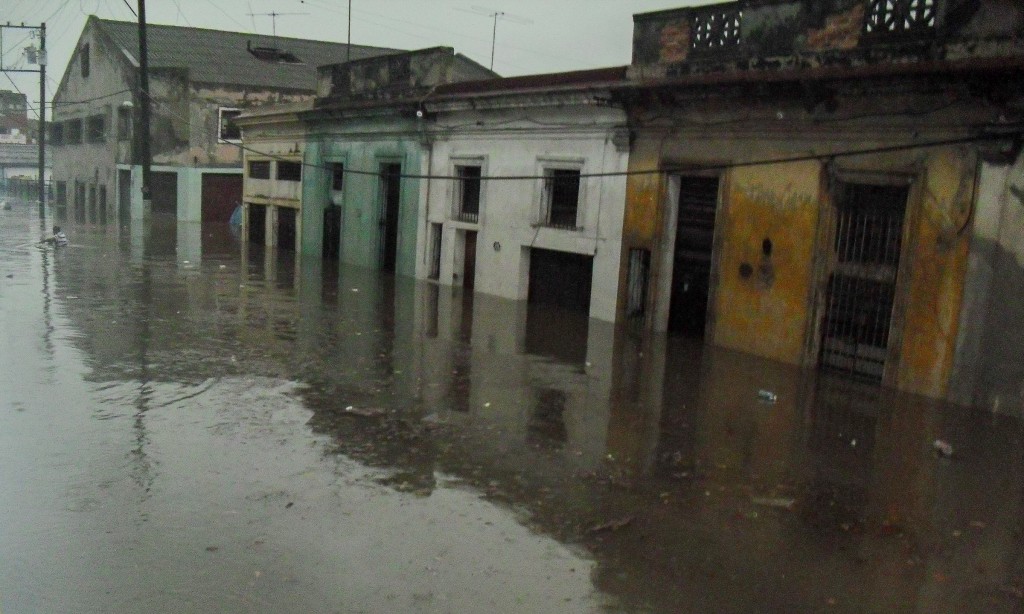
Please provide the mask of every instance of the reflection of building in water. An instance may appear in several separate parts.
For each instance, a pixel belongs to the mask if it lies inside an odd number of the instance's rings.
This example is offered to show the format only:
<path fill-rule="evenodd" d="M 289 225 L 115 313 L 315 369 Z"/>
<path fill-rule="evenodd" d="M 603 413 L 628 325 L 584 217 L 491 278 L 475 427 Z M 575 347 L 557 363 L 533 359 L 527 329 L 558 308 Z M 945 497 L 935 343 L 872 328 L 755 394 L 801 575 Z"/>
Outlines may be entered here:
<path fill-rule="evenodd" d="M 288 260 L 243 259 L 228 249 L 220 260 L 206 257 L 197 269 L 183 268 L 174 248 L 156 251 L 152 242 L 140 259 L 125 245 L 124 258 L 55 258 L 54 310 L 63 310 L 80 334 L 71 336 L 97 381 L 197 384 L 223 375 L 266 376 L 303 383 L 296 393 L 313 413 L 309 428 L 332 439 L 332 450 L 388 471 L 393 486 L 425 497 L 451 478 L 513 508 L 523 522 L 589 549 L 599 561 L 596 582 L 640 609 L 679 611 L 680 604 L 709 611 L 807 611 L 838 597 L 846 610 L 897 611 L 915 603 L 918 611 L 1010 610 L 1018 604 L 999 588 L 1016 583 L 1024 570 L 1020 552 L 1024 513 L 1024 432 L 1017 421 L 953 409 L 919 398 L 804 374 L 794 367 L 684 341 L 634 338 L 596 322 L 577 327 L 559 311 L 480 295 L 468 302 L 460 290 L 388 278 L 367 270 L 304 264 L 299 283 L 282 283 Z M 547 317 L 564 342 L 587 350 L 560 358 L 557 348 L 530 339 L 530 317 Z M 136 451 L 136 478 L 147 484 L 145 419 L 124 446 Z M 83 247 L 117 255 L 114 236 L 82 234 Z M 929 447 L 936 438 L 948 439 L 957 450 L 951 460 L 938 459 Z M 386 409 L 384 416 L 365 418 L 344 411 L 349 407 Z M 761 388 L 777 394 L 775 404 L 758 401 Z M 590 532 L 595 527 L 628 520 L 621 528 Z M 336 290 L 324 300 L 325 284 Z"/>

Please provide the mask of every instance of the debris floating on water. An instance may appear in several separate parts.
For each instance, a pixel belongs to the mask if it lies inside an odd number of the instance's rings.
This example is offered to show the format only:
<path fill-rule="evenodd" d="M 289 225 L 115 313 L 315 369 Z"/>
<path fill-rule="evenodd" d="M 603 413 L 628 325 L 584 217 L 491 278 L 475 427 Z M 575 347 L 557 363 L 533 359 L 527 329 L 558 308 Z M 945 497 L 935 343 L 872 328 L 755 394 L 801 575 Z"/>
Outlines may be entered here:
<path fill-rule="evenodd" d="M 628 516 L 621 519 L 611 521 L 591 527 L 588 531 L 590 534 L 609 531 L 616 531 L 629 525 L 634 521 L 634 516 Z"/>
<path fill-rule="evenodd" d="M 357 407 L 350 405 L 345 408 L 345 412 L 347 413 L 364 417 L 377 417 L 385 415 L 388 411 L 383 408 L 377 407 Z"/>
<path fill-rule="evenodd" d="M 933 443 L 933 447 L 938 455 L 941 457 L 951 457 L 953 454 L 953 446 L 947 442 L 940 439 L 936 439 Z"/>
<path fill-rule="evenodd" d="M 751 501 L 756 506 L 766 506 L 769 508 L 780 508 L 786 510 L 792 510 L 797 503 L 797 499 L 783 496 L 756 496 L 751 497 Z"/>

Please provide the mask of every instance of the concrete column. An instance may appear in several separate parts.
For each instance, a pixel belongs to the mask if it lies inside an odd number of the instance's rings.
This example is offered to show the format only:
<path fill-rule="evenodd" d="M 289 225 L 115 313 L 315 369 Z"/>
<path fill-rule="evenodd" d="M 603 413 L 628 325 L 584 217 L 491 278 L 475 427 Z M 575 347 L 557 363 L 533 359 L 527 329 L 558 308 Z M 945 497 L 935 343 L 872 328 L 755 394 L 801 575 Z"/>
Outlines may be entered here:
<path fill-rule="evenodd" d="M 145 206 L 142 195 L 142 173 L 141 166 L 134 164 L 131 168 L 131 180 L 130 203 L 131 216 L 132 221 L 145 219 L 149 212 Z"/>
<path fill-rule="evenodd" d="M 269 205 L 267 207 L 265 234 L 265 245 L 268 247 L 275 247 L 277 244 L 277 239 L 278 221 L 279 209 L 277 206 Z"/>
<path fill-rule="evenodd" d="M 178 221 L 189 222 L 201 222 L 202 218 L 201 207 L 202 181 L 202 174 L 201 169 L 187 168 L 178 171 L 177 216 Z"/>

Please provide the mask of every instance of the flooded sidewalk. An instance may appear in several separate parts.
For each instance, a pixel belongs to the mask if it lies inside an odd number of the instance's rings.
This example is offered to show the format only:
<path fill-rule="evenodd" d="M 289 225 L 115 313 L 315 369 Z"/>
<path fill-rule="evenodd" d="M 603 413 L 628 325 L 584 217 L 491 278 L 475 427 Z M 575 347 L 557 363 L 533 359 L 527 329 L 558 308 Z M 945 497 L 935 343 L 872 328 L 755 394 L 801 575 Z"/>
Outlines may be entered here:
<path fill-rule="evenodd" d="M 38 246 L 51 221 L 40 221 L 35 207 L 0 211 L 0 548 L 0 612 L 1024 612 L 1024 426 L 1019 418 L 956 407 L 674 338 L 644 338 L 573 313 L 512 302 L 244 246 L 228 232 L 155 221 L 149 230 L 80 225 L 69 227 L 70 247 Z"/>

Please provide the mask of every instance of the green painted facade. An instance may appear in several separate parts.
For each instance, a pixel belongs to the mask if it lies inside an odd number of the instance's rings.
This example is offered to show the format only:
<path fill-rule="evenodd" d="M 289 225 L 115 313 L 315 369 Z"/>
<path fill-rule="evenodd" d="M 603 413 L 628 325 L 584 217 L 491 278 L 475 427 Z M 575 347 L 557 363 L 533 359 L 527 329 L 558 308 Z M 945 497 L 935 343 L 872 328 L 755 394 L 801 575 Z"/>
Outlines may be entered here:
<path fill-rule="evenodd" d="M 309 135 L 304 155 L 302 226 L 301 250 L 303 255 L 319 257 L 322 253 L 325 207 L 330 203 L 332 182 L 331 165 L 340 162 L 346 170 L 341 198 L 342 217 L 339 262 L 374 269 L 381 269 L 381 219 L 384 196 L 384 185 L 378 174 L 383 164 L 400 164 L 403 174 L 421 174 L 423 149 L 416 135 L 417 123 L 392 117 L 384 120 L 339 123 L 335 122 L 318 123 Z M 415 276 L 420 185 L 418 179 L 402 177 L 401 182 L 395 271 L 397 275 Z"/>

